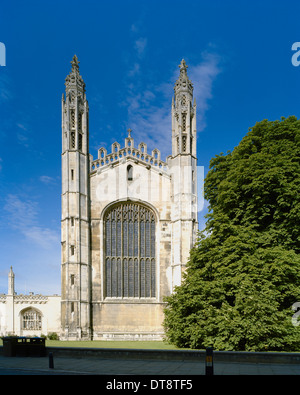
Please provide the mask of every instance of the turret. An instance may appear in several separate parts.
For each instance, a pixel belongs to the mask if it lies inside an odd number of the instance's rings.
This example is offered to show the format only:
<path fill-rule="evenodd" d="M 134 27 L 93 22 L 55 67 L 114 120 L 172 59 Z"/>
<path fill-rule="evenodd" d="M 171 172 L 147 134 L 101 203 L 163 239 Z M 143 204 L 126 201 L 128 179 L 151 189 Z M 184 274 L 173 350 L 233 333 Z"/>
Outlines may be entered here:
<path fill-rule="evenodd" d="M 187 73 L 187 67 L 186 63 L 183 59 L 179 66 L 180 70 L 180 74 L 178 79 L 175 84 L 174 91 L 175 95 L 172 101 L 172 156 L 179 154 L 191 154 L 196 157 L 196 104 L 195 99 L 193 105 L 193 84 L 189 79 Z"/>
<path fill-rule="evenodd" d="M 14 282 L 15 280 L 15 276 L 11 265 L 8 277 L 8 295 L 14 295 L 15 293 L 15 286 Z"/>
<path fill-rule="evenodd" d="M 65 93 L 66 97 L 62 96 L 62 116 L 64 133 L 63 138 L 63 152 L 67 150 L 77 150 L 86 154 L 88 153 L 88 104 L 86 99 L 85 84 L 79 72 L 79 63 L 76 55 L 75 54 L 71 62 L 72 66 L 71 72 L 65 79 L 66 92 Z"/>
<path fill-rule="evenodd" d="M 173 253 L 172 260 L 173 286 L 181 284 L 182 279 L 182 275 L 189 257 L 189 253 L 196 240 L 196 234 L 198 229 L 197 214 L 197 168 L 196 145 L 196 102 L 193 103 L 193 83 L 188 79 L 186 62 L 182 60 L 179 66 L 180 70 L 180 75 L 174 86 L 174 96 L 172 100 L 172 156 L 169 158 L 168 163 L 172 177 L 172 221 Z"/>
<path fill-rule="evenodd" d="M 62 243 L 62 307 L 61 311 L 62 323 L 62 338 L 75 339 L 90 338 L 90 287 L 89 283 L 90 273 L 90 265 L 89 250 L 90 246 L 89 231 L 89 224 L 90 218 L 89 211 L 89 155 L 88 132 L 88 105 L 85 92 L 85 84 L 79 73 L 79 64 L 76 54 L 71 61 L 72 68 L 70 73 L 65 80 L 65 94 L 62 98 L 62 219 L 61 223 Z"/>

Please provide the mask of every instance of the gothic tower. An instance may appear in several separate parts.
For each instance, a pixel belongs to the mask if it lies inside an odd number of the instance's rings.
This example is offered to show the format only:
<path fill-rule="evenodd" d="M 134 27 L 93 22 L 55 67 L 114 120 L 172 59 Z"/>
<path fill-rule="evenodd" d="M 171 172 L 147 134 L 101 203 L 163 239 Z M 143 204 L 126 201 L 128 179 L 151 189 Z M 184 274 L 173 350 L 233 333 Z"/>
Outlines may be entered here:
<path fill-rule="evenodd" d="M 196 145 L 196 103 L 195 98 L 193 104 L 193 86 L 187 75 L 187 65 L 183 59 L 179 66 L 180 70 L 180 74 L 178 79 L 175 84 L 174 91 L 175 95 L 172 101 L 172 155 L 168 162 L 172 179 L 172 184 L 173 204 L 171 216 L 172 220 L 172 237 L 173 253 L 172 260 L 173 286 L 181 284 L 182 273 L 188 260 L 190 251 L 196 240 L 196 233 L 198 228 L 197 215 L 197 168 Z"/>
<path fill-rule="evenodd" d="M 61 236 L 62 249 L 61 276 L 62 285 L 61 306 L 62 337 L 66 339 L 89 339 L 91 335 L 90 298 L 90 267 L 89 194 L 89 154 L 88 131 L 88 104 L 85 91 L 85 84 L 79 73 L 79 64 L 76 54 L 71 61 L 72 67 L 70 74 L 65 78 L 65 94 L 62 98 L 62 203 Z"/>

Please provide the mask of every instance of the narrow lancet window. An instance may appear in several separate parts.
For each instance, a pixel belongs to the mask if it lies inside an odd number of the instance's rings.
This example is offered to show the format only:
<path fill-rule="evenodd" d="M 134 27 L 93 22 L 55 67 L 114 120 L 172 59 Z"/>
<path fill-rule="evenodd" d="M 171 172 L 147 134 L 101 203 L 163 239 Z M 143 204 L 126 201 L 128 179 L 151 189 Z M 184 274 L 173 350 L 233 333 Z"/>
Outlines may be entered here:
<path fill-rule="evenodd" d="M 80 132 L 78 135 L 78 148 L 81 152 L 82 148 L 82 135 Z"/>
<path fill-rule="evenodd" d="M 128 181 L 132 181 L 133 179 L 133 167 L 132 165 L 128 165 L 127 170 L 127 179 Z"/>

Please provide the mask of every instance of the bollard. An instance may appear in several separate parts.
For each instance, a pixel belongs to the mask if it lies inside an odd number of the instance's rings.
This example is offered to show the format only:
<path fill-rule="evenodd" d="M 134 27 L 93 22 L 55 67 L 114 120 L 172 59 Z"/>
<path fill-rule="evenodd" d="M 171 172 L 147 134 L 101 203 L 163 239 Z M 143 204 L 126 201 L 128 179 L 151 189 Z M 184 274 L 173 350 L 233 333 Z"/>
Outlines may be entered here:
<path fill-rule="evenodd" d="M 53 354 L 52 352 L 49 352 L 49 367 L 50 369 L 54 369 L 54 365 Z"/>
<path fill-rule="evenodd" d="M 212 375 L 214 374 L 213 361 L 213 349 L 212 347 L 208 347 L 207 349 L 206 347 L 206 375 Z"/>

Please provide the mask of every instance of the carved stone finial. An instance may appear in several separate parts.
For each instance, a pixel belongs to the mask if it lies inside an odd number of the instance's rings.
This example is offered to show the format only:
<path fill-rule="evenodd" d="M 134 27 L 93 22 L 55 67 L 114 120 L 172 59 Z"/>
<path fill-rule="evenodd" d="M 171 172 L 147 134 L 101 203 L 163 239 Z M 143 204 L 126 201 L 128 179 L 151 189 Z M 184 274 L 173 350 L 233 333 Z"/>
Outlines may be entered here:
<path fill-rule="evenodd" d="M 193 93 L 193 85 L 189 79 L 187 74 L 187 70 L 188 66 L 183 58 L 179 66 L 180 70 L 180 74 L 179 77 L 176 82 L 174 87 L 175 95 L 175 103 L 176 101 L 176 95 L 178 98 L 178 94 L 182 94 L 182 92 L 189 92 L 192 97 Z"/>
<path fill-rule="evenodd" d="M 178 66 L 180 69 L 180 71 L 185 71 L 185 73 L 188 67 L 186 64 L 185 60 L 183 58 L 182 60 L 179 66 Z"/>
<path fill-rule="evenodd" d="M 81 62 L 79 62 L 78 59 L 78 58 L 76 54 L 75 54 L 72 59 L 71 64 L 74 65 L 72 64 L 77 65 Z"/>
<path fill-rule="evenodd" d="M 80 61 L 79 63 L 77 56 L 76 55 L 76 53 L 73 57 L 71 62 L 70 62 L 72 66 L 72 71 L 78 71 L 79 69 L 79 65 Z"/>
<path fill-rule="evenodd" d="M 84 95 L 85 91 L 85 84 L 80 74 L 79 73 L 79 62 L 76 54 L 75 54 L 72 59 L 71 63 L 72 67 L 71 71 L 65 80 L 66 90 L 74 89 L 74 87 L 78 88 Z"/>
<path fill-rule="evenodd" d="M 132 129 L 128 128 L 130 129 L 127 129 L 128 134 L 128 138 L 131 138 L 131 135 Z"/>

